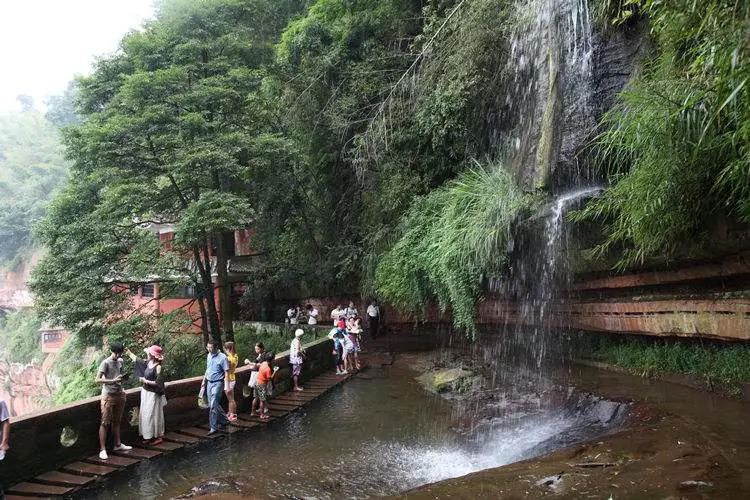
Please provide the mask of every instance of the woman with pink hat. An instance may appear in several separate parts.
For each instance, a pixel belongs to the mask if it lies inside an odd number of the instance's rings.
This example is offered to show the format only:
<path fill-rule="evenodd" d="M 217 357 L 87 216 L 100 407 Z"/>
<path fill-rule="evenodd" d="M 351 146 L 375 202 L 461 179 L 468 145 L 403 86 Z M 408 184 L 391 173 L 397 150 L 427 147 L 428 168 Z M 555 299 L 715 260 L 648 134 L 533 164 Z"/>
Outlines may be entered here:
<path fill-rule="evenodd" d="M 142 384 L 140 407 L 139 432 L 144 441 L 151 441 L 147 443 L 153 446 L 161 444 L 165 430 L 163 409 L 166 404 L 166 400 L 164 388 L 164 379 L 162 367 L 163 357 L 162 347 L 155 345 L 143 349 L 147 356 L 146 360 L 138 359 L 129 349 L 125 351 L 134 363 L 134 373 L 141 375 L 139 379 Z"/>

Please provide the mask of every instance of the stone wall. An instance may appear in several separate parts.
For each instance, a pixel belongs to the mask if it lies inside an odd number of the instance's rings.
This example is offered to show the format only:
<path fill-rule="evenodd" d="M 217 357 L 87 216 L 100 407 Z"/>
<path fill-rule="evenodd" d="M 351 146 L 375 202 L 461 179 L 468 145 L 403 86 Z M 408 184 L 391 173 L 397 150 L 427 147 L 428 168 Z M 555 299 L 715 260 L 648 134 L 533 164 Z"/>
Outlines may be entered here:
<path fill-rule="evenodd" d="M 93 397 L 88 399 L 11 419 L 11 447 L 0 467 L 0 484 L 7 486 L 25 480 L 75 461 L 96 455 L 98 451 L 98 431 L 100 420 L 100 397 Z M 166 383 L 167 405 L 165 409 L 166 429 L 171 430 L 208 420 L 207 411 L 197 408 L 197 399 L 202 377 L 195 377 Z M 307 353 L 302 375 L 303 381 L 330 369 L 332 365 L 332 345 L 329 339 L 323 338 L 304 344 Z M 121 428 L 123 442 L 130 444 L 137 441 L 137 419 L 132 417 L 137 414 L 140 401 L 140 389 L 126 390 L 127 400 L 125 414 Z M 276 365 L 280 368 L 275 378 L 277 392 L 285 392 L 291 385 L 291 371 L 287 350 L 276 355 Z M 251 401 L 242 395 L 242 386 L 248 383 L 250 372 L 246 366 L 237 369 L 237 384 L 235 395 L 240 411 L 246 411 Z M 60 444 L 61 433 L 66 426 L 77 439 L 67 447 Z"/>

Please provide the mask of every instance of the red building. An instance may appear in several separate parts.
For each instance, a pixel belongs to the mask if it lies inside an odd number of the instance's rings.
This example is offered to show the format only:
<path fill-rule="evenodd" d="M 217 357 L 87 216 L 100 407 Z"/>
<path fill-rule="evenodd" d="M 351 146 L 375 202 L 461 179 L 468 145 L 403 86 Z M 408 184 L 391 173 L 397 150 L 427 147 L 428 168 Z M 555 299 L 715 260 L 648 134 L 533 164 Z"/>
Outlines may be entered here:
<path fill-rule="evenodd" d="M 123 285 L 123 292 L 130 293 L 131 305 L 131 310 L 147 314 L 163 315 L 179 310 L 183 311 L 192 322 L 190 331 L 199 332 L 201 323 L 200 310 L 194 285 L 177 285 L 163 281 L 156 281 L 138 284 Z M 260 256 L 253 252 L 251 244 L 254 229 L 244 229 L 235 231 L 233 240 L 229 246 L 229 259 L 228 268 L 233 300 L 236 301 L 243 293 L 248 276 L 249 264 Z M 172 242 L 175 236 L 174 226 L 170 225 L 152 225 L 150 228 L 158 237 L 163 249 L 168 252 L 173 250 Z M 212 280 L 214 284 L 214 295 L 217 306 L 219 306 L 219 295 L 217 286 L 216 259 L 209 247 L 209 255 L 212 265 Z M 188 267 L 192 267 L 192 261 L 188 261 Z"/>

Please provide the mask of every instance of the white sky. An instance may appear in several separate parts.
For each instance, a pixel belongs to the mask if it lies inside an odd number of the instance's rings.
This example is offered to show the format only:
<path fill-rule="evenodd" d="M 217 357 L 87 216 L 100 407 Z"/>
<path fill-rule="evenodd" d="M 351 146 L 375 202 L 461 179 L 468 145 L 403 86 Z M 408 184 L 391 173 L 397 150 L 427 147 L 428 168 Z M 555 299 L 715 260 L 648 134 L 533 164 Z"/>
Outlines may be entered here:
<path fill-rule="evenodd" d="M 114 53 L 123 34 L 139 27 L 143 21 L 153 16 L 153 0 L 0 0 L 0 98 L 0 113 L 18 110 L 17 94 L 27 94 L 33 96 L 37 107 L 41 107 L 43 100 L 50 95 L 60 94 L 75 74 L 89 74 L 95 56 Z"/>

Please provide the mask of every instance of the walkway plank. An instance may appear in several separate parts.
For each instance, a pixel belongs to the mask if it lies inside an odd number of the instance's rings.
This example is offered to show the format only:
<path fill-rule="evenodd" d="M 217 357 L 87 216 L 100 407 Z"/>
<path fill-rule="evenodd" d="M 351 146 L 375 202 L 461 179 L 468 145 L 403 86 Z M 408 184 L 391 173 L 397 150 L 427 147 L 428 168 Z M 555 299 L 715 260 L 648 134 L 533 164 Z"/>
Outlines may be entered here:
<path fill-rule="evenodd" d="M 103 465 L 98 465 L 81 462 L 75 462 L 70 464 L 66 465 L 61 468 L 64 471 L 77 474 L 96 476 L 101 476 L 109 474 L 119 469 Z"/>
<path fill-rule="evenodd" d="M 59 496 L 67 494 L 73 491 L 74 487 L 57 486 L 26 482 L 23 482 L 15 485 L 8 489 L 8 493 L 12 494 L 16 494 L 38 496 Z"/>
<path fill-rule="evenodd" d="M 150 450 L 138 447 L 134 447 L 130 450 L 126 451 L 114 451 L 111 453 L 117 456 L 133 457 L 145 459 L 149 459 L 158 456 L 162 454 L 162 452 L 154 450 Z"/>
<path fill-rule="evenodd" d="M 211 439 L 218 438 L 220 434 L 218 433 L 211 435 L 207 435 L 207 429 L 202 429 L 198 427 L 188 427 L 183 429 L 179 429 L 177 432 L 191 436 L 203 439 Z"/>
<path fill-rule="evenodd" d="M 184 447 L 184 444 L 180 443 L 172 442 L 165 440 L 163 440 L 161 444 L 155 445 L 148 444 L 144 445 L 149 449 L 165 452 L 173 451 Z"/>
<path fill-rule="evenodd" d="M 238 415 L 238 420 L 235 421 L 230 423 L 230 426 L 235 426 L 240 428 L 247 429 L 257 426 L 257 423 L 244 420 L 243 418 Z"/>
<path fill-rule="evenodd" d="M 267 406 L 271 407 L 275 405 L 275 406 L 286 407 L 290 409 L 298 409 L 300 406 L 300 404 L 295 402 L 290 402 L 286 400 L 282 400 L 275 399 L 268 401 Z"/>
<path fill-rule="evenodd" d="M 241 418 L 241 419 L 249 422 L 253 422 L 257 424 L 266 424 L 271 422 L 277 419 L 276 417 L 272 416 L 267 420 L 260 420 L 257 416 L 243 415 L 242 415 L 237 417 Z"/>
<path fill-rule="evenodd" d="M 193 444 L 202 441 L 198 438 L 184 434 L 180 434 L 176 432 L 166 432 L 163 437 L 166 440 L 177 443 L 186 444 Z"/>
<path fill-rule="evenodd" d="M 298 403 L 303 405 L 315 399 L 316 399 L 317 395 L 309 393 L 305 396 L 297 395 L 284 395 L 277 398 L 277 402 L 283 402 Z"/>
<path fill-rule="evenodd" d="M 137 463 L 140 462 L 140 459 L 124 457 L 113 455 L 109 455 L 109 458 L 107 460 L 103 460 L 98 457 L 98 455 L 95 455 L 84 459 L 87 463 L 88 462 L 109 467 L 113 467 L 117 468 L 122 467 L 128 467 Z"/>
<path fill-rule="evenodd" d="M 33 479 L 35 481 L 63 486 L 81 486 L 89 483 L 93 481 L 93 477 L 78 475 L 57 471 L 51 471 L 40 475 Z"/>
<path fill-rule="evenodd" d="M 267 406 L 271 410 L 281 410 L 286 411 L 290 413 L 300 409 L 303 405 L 295 404 L 291 404 L 283 402 L 275 403 L 270 401 Z"/>

